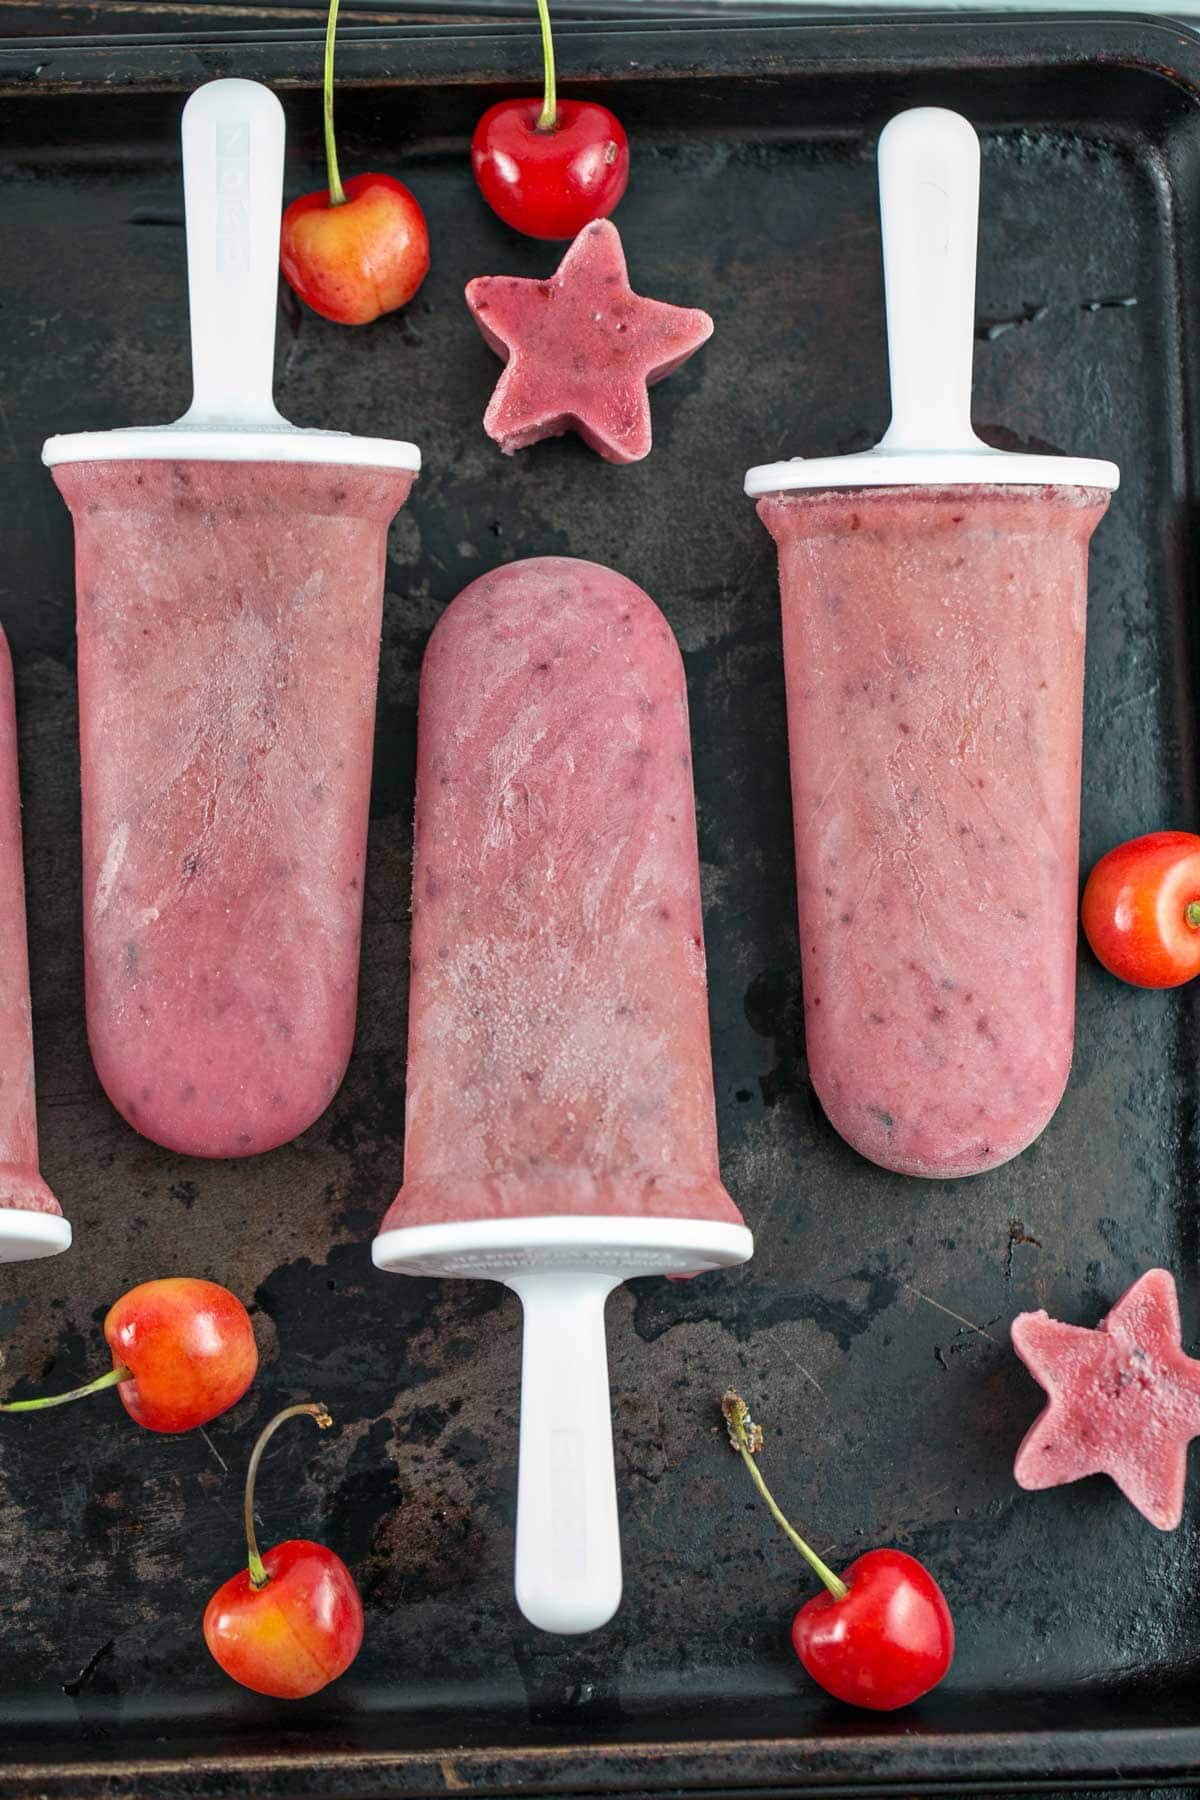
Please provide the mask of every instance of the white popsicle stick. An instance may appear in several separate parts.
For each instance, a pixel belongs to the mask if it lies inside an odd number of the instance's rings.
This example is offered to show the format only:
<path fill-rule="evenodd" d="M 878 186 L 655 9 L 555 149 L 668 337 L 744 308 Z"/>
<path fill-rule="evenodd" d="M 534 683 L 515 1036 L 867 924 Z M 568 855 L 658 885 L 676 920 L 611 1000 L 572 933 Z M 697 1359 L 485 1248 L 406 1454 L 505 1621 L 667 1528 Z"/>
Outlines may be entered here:
<path fill-rule="evenodd" d="M 272 400 L 285 132 L 284 112 L 272 90 L 242 78 L 210 82 L 193 93 L 183 111 L 182 132 L 193 386 L 193 400 L 180 425 L 213 429 L 269 430 L 287 426 Z"/>
<path fill-rule="evenodd" d="M 271 89 L 244 79 L 221 79 L 197 89 L 183 109 L 182 131 L 193 385 L 192 405 L 175 424 L 53 436 L 41 453 L 47 466 L 96 460 L 187 460 L 318 464 L 420 471 L 420 452 L 414 443 L 294 427 L 276 410 L 273 393 L 285 131 L 284 113 Z"/>
<path fill-rule="evenodd" d="M 737 1266 L 753 1254 L 753 1238 L 744 1226 L 703 1220 L 593 1215 L 576 1217 L 536 1216 L 392 1228 L 378 1235 L 372 1249 L 376 1267 L 418 1276 L 475 1277 L 500 1281 L 518 1293 L 525 1314 L 514 1588 L 519 1606 L 530 1622 L 545 1630 L 571 1635 L 599 1628 L 611 1618 L 621 1599 L 622 1579 L 604 1319 L 606 1297 L 623 1279 L 652 1274 L 676 1274 Z"/>
<path fill-rule="evenodd" d="M 878 448 L 888 451 L 937 450 L 949 453 L 984 449 L 971 424 L 980 161 L 979 138 L 966 119 L 951 111 L 929 107 L 907 111 L 889 121 L 878 141 L 878 167 L 892 411 L 892 420 Z"/>
<path fill-rule="evenodd" d="M 606 1299 L 620 1279 L 604 1272 L 552 1270 L 511 1277 L 506 1284 L 521 1297 L 524 1319 L 522 1385 L 514 1587 L 519 1608 L 531 1623 L 551 1633 L 578 1634 L 604 1626 L 616 1612 L 623 1588 L 604 1317 Z"/>
<path fill-rule="evenodd" d="M 971 409 L 980 170 L 979 140 L 968 120 L 941 108 L 917 108 L 898 115 L 885 126 L 878 143 L 878 170 L 892 404 L 891 424 L 879 444 L 869 451 L 836 457 L 794 458 L 749 469 L 744 491 L 754 497 L 799 490 L 986 484 L 1071 485 L 1116 489 L 1120 473 L 1110 461 L 1000 451 L 983 442 L 973 430 Z"/>

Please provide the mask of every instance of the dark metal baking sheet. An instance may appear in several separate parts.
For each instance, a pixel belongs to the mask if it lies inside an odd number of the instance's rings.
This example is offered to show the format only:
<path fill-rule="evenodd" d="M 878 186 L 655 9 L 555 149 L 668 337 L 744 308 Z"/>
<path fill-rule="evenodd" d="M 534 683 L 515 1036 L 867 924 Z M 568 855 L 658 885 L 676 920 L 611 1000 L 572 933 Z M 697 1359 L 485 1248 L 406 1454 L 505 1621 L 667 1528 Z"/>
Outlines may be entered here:
<path fill-rule="evenodd" d="M 564 82 L 613 102 L 635 140 L 635 182 L 619 214 L 636 286 L 716 314 L 715 339 L 654 397 L 656 449 L 642 466 L 615 470 L 569 439 L 503 460 L 479 422 L 497 368 L 460 301 L 470 274 L 549 271 L 555 251 L 513 238 L 476 201 L 464 143 L 483 103 L 537 74 L 530 33 L 348 29 L 341 59 L 344 166 L 400 169 L 429 208 L 435 269 L 409 312 L 352 335 L 284 305 L 279 340 L 279 401 L 298 420 L 419 439 L 427 467 L 390 544 L 359 1036 L 346 1087 L 298 1144 L 251 1163 L 208 1165 L 169 1156 L 127 1130 L 98 1090 L 83 1035 L 70 529 L 36 452 L 46 432 L 170 418 L 188 398 L 177 129 L 183 92 L 231 71 L 275 82 L 290 115 L 289 193 L 319 182 L 319 34 L 12 43 L 0 50 L 0 612 L 17 655 L 44 1164 L 77 1229 L 70 1257 L 0 1271 L 4 1382 L 60 1388 L 103 1365 L 102 1311 L 128 1283 L 172 1270 L 208 1273 L 255 1299 L 265 1364 L 253 1394 L 203 1436 L 158 1440 L 137 1432 L 112 1401 L 3 1424 L 0 1440 L 0 1796 L 377 1796 L 430 1793 L 866 1792 L 1177 1782 L 1200 1773 L 1196 1573 L 1200 1485 L 1178 1533 L 1157 1535 L 1104 1483 L 1028 1497 L 1011 1484 L 1010 1457 L 1040 1398 L 1005 1344 L 1008 1319 L 1031 1304 L 1089 1323 L 1151 1262 L 1178 1271 L 1188 1343 L 1200 1339 L 1196 994 L 1133 995 L 1081 961 L 1076 1069 L 1058 1118 L 1031 1152 L 991 1176 L 937 1186 L 884 1175 L 842 1146 L 814 1103 L 804 1060 L 773 547 L 739 489 L 748 462 L 866 445 L 887 413 L 872 143 L 889 112 L 920 100 L 962 107 L 984 130 L 977 419 L 998 442 L 1116 457 L 1124 484 L 1094 542 L 1082 855 L 1156 823 L 1197 827 L 1195 476 L 1200 46 L 1185 28 L 1068 20 L 561 31 Z M 417 671 L 427 631 L 461 584 L 498 561 L 546 551 L 610 561 L 654 593 L 681 637 L 692 704 L 723 1167 L 760 1241 L 750 1268 L 686 1285 L 634 1282 L 608 1309 L 628 1594 L 613 1626 L 580 1642 L 538 1636 L 516 1614 L 510 1592 L 519 1346 L 517 1303 L 492 1286 L 405 1281 L 373 1272 L 367 1246 L 401 1171 L 409 854 Z M 781 1498 L 835 1560 L 881 1540 L 910 1547 L 938 1569 L 959 1622 L 959 1659 L 945 1688 L 906 1716 L 871 1719 L 826 1704 L 793 1662 L 786 1625 L 809 1583 L 716 1432 L 716 1395 L 733 1379 L 770 1425 L 767 1468 Z M 352 1675 L 313 1703 L 286 1709 L 233 1689 L 207 1660 L 197 1626 L 206 1595 L 238 1563 L 240 1478 L 253 1429 L 282 1401 L 326 1399 L 338 1432 L 273 1449 L 261 1494 L 267 1535 L 322 1534 L 358 1569 L 368 1608 L 367 1644 Z"/>

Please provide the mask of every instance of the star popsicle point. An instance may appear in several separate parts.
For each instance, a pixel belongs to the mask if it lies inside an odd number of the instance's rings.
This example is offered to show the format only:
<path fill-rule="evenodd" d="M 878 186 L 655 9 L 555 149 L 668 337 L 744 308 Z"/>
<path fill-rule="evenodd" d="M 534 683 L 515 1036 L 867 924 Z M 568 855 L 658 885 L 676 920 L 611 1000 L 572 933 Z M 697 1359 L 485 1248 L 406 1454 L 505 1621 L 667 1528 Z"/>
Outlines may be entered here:
<path fill-rule="evenodd" d="M 1163 1531 L 1177 1527 L 1182 1516 L 1188 1445 L 1200 1432 L 1200 1363 L 1182 1350 L 1180 1314 L 1174 1278 L 1168 1271 L 1153 1268 L 1138 1279 L 1093 1331 L 1051 1319 L 1044 1310 L 1020 1314 L 1011 1325 L 1014 1349 L 1048 1395 L 1048 1403 L 1020 1445 L 1013 1471 L 1020 1487 L 1043 1490 L 1099 1473 L 1107 1474 L 1151 1523 Z"/>
<path fill-rule="evenodd" d="M 702 310 L 672 305 L 635 294 L 630 287 L 620 234 L 612 223 L 602 219 L 586 226 L 573 241 L 554 275 L 543 281 L 503 276 L 482 276 L 467 284 L 466 300 L 485 340 L 507 362 L 484 416 L 485 429 L 506 454 L 572 430 L 608 462 L 629 463 L 645 458 L 652 446 L 648 387 L 678 369 L 711 335 L 714 321 Z"/>

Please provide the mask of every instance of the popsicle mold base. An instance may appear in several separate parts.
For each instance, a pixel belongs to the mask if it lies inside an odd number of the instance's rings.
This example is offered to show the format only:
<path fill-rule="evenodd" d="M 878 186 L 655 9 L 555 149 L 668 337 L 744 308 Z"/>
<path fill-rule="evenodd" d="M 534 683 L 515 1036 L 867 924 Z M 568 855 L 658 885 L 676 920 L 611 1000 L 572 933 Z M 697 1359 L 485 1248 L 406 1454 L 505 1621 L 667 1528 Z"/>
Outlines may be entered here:
<path fill-rule="evenodd" d="M 275 427 L 253 430 L 236 423 L 211 426 L 181 421 L 174 424 L 51 436 L 43 446 L 42 461 L 49 468 L 88 462 L 201 461 L 321 465 L 419 473 L 422 458 L 417 445 L 404 441 L 355 436 L 347 433 L 294 427 L 281 419 Z"/>
<path fill-rule="evenodd" d="M 72 1233 L 70 1223 L 56 1212 L 6 1207 L 0 1210 L 0 1263 L 29 1260 L 60 1254 L 71 1247 Z M 3 1171 L 0 1171 L 0 1185 L 3 1180 Z"/>
<path fill-rule="evenodd" d="M 701 1273 L 746 1262 L 753 1254 L 753 1236 L 746 1226 L 711 1220 L 594 1215 L 587 1217 L 524 1217 L 399 1227 L 381 1232 L 372 1245 L 373 1262 L 379 1269 L 421 1276 L 476 1277 L 503 1281 L 531 1270 L 609 1271 L 616 1280 L 656 1274 Z"/>

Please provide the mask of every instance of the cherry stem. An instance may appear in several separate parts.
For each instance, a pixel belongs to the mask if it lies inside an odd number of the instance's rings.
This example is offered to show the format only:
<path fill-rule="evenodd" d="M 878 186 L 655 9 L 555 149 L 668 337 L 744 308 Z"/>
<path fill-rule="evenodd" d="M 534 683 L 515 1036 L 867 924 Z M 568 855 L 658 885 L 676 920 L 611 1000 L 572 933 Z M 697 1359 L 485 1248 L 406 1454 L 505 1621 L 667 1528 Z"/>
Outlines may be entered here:
<path fill-rule="evenodd" d="M 754 1459 L 754 1451 L 762 1446 L 761 1429 L 752 1423 L 746 1403 L 730 1389 L 722 1402 L 732 1446 L 738 1451 L 771 1515 L 836 1601 L 845 1600 L 849 1592 L 847 1585 L 796 1532 L 778 1506 L 768 1488 Z"/>
<path fill-rule="evenodd" d="M 334 128 L 334 54 L 339 5 L 339 0 L 330 0 L 328 14 L 324 56 L 323 90 L 324 110 L 324 129 L 329 195 L 332 206 L 339 206 L 346 203 L 347 198 L 340 176 Z"/>
<path fill-rule="evenodd" d="M 544 71 L 544 98 L 536 129 L 542 131 L 553 131 L 557 124 L 556 67 L 548 0 L 536 0 L 541 30 Z"/>
<path fill-rule="evenodd" d="M 131 1370 L 121 1365 L 117 1365 L 103 1375 L 83 1386 L 59 1395 L 38 1397 L 24 1400 L 0 1403 L 0 1412 L 19 1412 L 39 1410 L 66 1404 L 132 1379 Z"/>
<path fill-rule="evenodd" d="M 1200 929 L 1200 901 L 1192 901 L 1185 910 L 1185 919 L 1188 926 L 1194 929 Z"/>
<path fill-rule="evenodd" d="M 248 1468 L 245 1493 L 244 1515 L 248 1552 L 248 1564 L 251 1586 L 255 1591 L 263 1588 L 270 1579 L 258 1549 L 253 1516 L 255 1483 L 262 1456 L 267 1444 L 278 1428 L 289 1419 L 304 1415 L 314 1418 L 319 1428 L 324 1429 L 332 1425 L 332 1417 L 323 1403 L 300 1403 L 282 1410 L 264 1428 L 255 1445 Z"/>

